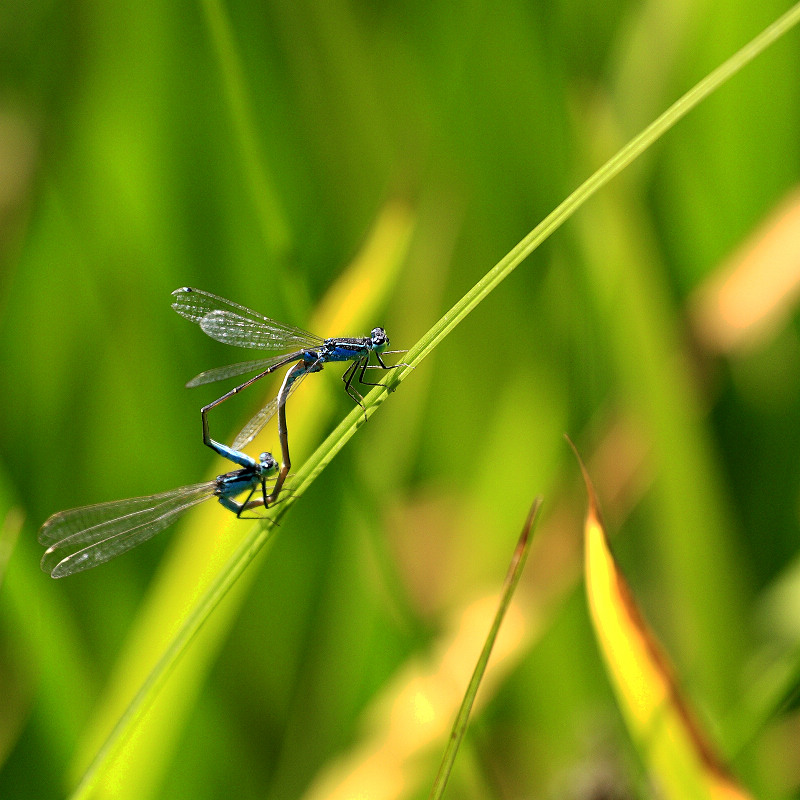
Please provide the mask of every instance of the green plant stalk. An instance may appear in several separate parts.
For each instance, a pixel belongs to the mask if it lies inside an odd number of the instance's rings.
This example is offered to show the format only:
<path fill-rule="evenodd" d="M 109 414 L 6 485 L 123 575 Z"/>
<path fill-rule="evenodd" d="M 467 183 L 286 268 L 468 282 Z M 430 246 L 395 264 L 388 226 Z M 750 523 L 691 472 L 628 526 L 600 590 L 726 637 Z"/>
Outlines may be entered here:
<path fill-rule="evenodd" d="M 249 183 L 264 242 L 274 260 L 279 261 L 283 259 L 290 247 L 289 227 L 285 219 L 275 192 L 271 189 L 271 182 L 260 147 L 252 112 L 253 105 L 249 98 L 241 62 L 238 57 L 230 24 L 220 0 L 203 0 L 203 7 L 218 59 L 231 112 L 232 120 L 241 150 L 245 177 Z"/>
<path fill-rule="evenodd" d="M 530 533 L 537 519 L 543 498 L 537 496 L 532 505 L 517 544 L 506 578 L 499 606 L 474 670 L 458 713 L 438 772 L 430 796 L 430 800 L 440 800 L 444 792 L 459 748 L 465 734 L 472 707 L 484 674 L 502 622 L 520 579 L 529 550 L 531 541 Z"/>
<path fill-rule="evenodd" d="M 292 494 L 280 502 L 274 516 L 254 525 L 218 577 L 188 616 L 178 633 L 111 732 L 86 771 L 72 798 L 86 798 L 99 777 L 104 764 L 111 759 L 127 733 L 144 712 L 148 704 L 178 658 L 218 603 L 272 536 L 274 524 L 280 520 L 361 426 L 387 398 L 455 327 L 538 247 L 598 191 L 705 99 L 737 72 L 800 22 L 800 2 L 788 11 L 682 96 L 653 122 L 631 140 L 552 211 L 421 337 L 408 353 L 407 369 L 398 369 L 383 387 L 376 387 L 364 399 L 365 410 L 357 407 L 345 418 L 300 469 L 293 484 Z M 210 9 L 217 0 L 206 0 Z"/>

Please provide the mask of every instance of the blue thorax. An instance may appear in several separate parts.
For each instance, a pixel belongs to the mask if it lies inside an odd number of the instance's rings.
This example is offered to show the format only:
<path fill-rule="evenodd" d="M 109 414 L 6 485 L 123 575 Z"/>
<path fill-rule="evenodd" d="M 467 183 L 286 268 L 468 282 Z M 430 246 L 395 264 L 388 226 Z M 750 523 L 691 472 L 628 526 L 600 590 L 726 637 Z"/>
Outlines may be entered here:
<path fill-rule="evenodd" d="M 389 340 L 383 328 L 378 327 L 373 329 L 369 337 L 351 337 L 327 338 L 317 350 L 308 350 L 304 355 L 304 359 L 308 364 L 318 359 L 324 362 L 350 361 L 368 357 L 370 352 L 382 353 L 389 347 Z"/>

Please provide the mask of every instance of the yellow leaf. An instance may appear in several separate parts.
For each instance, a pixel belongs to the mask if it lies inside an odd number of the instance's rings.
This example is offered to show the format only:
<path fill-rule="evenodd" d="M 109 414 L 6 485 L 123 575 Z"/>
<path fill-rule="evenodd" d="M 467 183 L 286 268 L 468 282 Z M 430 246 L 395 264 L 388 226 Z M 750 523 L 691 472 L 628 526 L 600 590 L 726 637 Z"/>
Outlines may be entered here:
<path fill-rule="evenodd" d="M 609 676 L 631 736 L 664 797 L 679 800 L 706 798 L 710 800 L 745 800 L 751 796 L 738 786 L 715 751 L 680 692 L 670 664 L 660 645 L 643 618 L 627 583 L 613 557 L 599 511 L 596 495 L 586 469 L 579 459 L 586 485 L 589 501 L 584 533 L 586 590 L 592 621 Z"/>

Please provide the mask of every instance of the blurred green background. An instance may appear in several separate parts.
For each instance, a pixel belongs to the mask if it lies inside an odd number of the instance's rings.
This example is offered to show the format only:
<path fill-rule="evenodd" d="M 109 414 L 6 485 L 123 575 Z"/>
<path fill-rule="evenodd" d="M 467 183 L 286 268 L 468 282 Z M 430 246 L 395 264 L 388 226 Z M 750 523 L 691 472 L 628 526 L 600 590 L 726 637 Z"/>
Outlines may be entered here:
<path fill-rule="evenodd" d="M 316 330 L 320 335 L 362 335 L 379 323 L 406 349 L 571 190 L 677 97 L 786 9 L 782 2 L 445 3 L 123 2 L 6 2 L 0 9 L 0 569 L 0 797 L 56 797 L 73 788 L 96 747 L 105 705 L 124 674 L 153 578 L 181 535 L 180 526 L 101 568 L 56 583 L 39 570 L 38 526 L 59 509 L 166 490 L 218 472 L 199 440 L 199 406 L 217 396 L 215 387 L 187 391 L 182 384 L 202 369 L 254 356 L 215 343 L 170 310 L 170 291 L 185 284 L 204 288 L 281 320 L 308 327 L 322 299 L 359 253 L 386 208 L 405 208 L 411 236 L 387 298 L 363 330 Z M 800 329 L 790 289 L 780 295 L 781 312 L 761 338 L 716 348 L 698 332 L 714 309 L 695 294 L 785 201 L 800 176 L 800 49 L 796 31 L 745 69 L 587 205 L 489 297 L 385 403 L 290 512 L 216 647 L 188 651 L 198 668 L 186 702 L 167 709 L 172 731 L 142 724 L 147 770 L 131 755 L 97 797 L 309 798 L 338 764 L 357 764 L 359 747 L 389 725 L 395 681 L 414 663 L 436 670 L 435 652 L 472 600 L 497 593 L 532 497 L 545 495 L 544 520 L 518 597 L 526 628 L 501 678 L 487 685 L 450 787 L 451 797 L 648 797 L 652 790 L 614 704 L 590 628 L 578 570 L 582 496 L 577 466 L 561 435 L 567 431 L 590 463 L 623 568 L 712 737 L 757 797 L 800 797 L 797 712 L 769 714 L 772 675 L 795 669 L 800 629 L 800 563 L 797 559 L 800 422 Z M 445 740 L 428 741 L 420 719 L 387 752 L 406 767 L 404 784 L 385 796 L 426 797 Z M 216 411 L 215 430 L 232 435 L 265 395 L 263 386 Z M 324 433 L 352 407 L 332 367 L 313 380 L 327 384 L 337 405 L 319 424 Z M 187 558 L 184 577 L 190 585 L 203 566 Z M 781 241 L 800 252 L 797 224 Z"/>

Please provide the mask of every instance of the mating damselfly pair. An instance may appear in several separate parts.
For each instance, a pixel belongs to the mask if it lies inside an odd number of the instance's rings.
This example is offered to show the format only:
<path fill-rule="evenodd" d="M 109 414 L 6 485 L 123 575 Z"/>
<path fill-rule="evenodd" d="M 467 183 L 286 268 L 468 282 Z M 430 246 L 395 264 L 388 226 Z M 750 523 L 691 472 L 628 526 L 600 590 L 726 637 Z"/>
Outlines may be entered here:
<path fill-rule="evenodd" d="M 173 308 L 181 315 L 198 324 L 206 334 L 222 343 L 277 353 L 270 357 L 237 363 L 205 371 L 186 384 L 191 387 L 253 373 L 257 373 L 201 409 L 202 438 L 205 445 L 240 467 L 212 480 L 145 497 L 97 504 L 56 513 L 41 526 L 39 542 L 48 547 L 41 561 L 42 568 L 56 578 L 80 572 L 107 561 L 145 541 L 172 524 L 180 515 L 204 500 L 214 497 L 239 518 L 257 508 L 267 508 L 276 502 L 291 468 L 286 419 L 286 401 L 308 374 L 321 371 L 326 363 L 351 362 L 342 377 L 347 394 L 363 408 L 363 399 L 353 382 L 368 386 L 382 385 L 365 380 L 366 369 L 390 370 L 402 365 L 386 365 L 381 356 L 399 351 L 388 351 L 389 340 L 383 328 L 375 327 L 368 337 L 322 338 L 301 329 L 280 323 L 238 304 L 188 286 L 175 291 Z M 213 440 L 209 433 L 208 412 L 256 381 L 289 364 L 277 396 L 259 410 L 235 438 L 230 447 Z M 277 412 L 282 461 L 280 466 L 271 453 L 264 452 L 257 461 L 241 451 L 264 427 Z M 267 480 L 275 477 L 275 482 L 268 492 Z M 377 364 L 370 363 L 373 354 Z"/>

